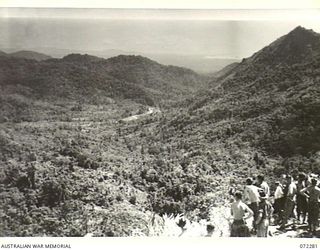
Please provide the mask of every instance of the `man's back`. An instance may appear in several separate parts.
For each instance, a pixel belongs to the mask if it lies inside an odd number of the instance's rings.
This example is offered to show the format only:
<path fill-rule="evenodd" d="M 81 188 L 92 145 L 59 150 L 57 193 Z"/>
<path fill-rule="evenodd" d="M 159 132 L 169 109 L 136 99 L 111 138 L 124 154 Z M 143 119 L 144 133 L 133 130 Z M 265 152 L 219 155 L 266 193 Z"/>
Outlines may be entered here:
<path fill-rule="evenodd" d="M 270 195 L 270 189 L 268 184 L 266 183 L 268 182 L 263 181 L 260 186 L 262 190 L 263 190 L 267 197 L 271 196 Z"/>
<path fill-rule="evenodd" d="M 253 185 L 247 185 L 245 189 L 245 197 L 247 201 L 248 199 L 250 205 L 251 202 L 252 203 L 261 201 L 259 199 L 259 188 Z"/>
<path fill-rule="evenodd" d="M 276 188 L 276 192 L 275 190 L 274 197 L 275 199 L 279 199 L 283 197 L 284 195 L 283 189 L 282 186 L 278 185 Z"/>
<path fill-rule="evenodd" d="M 288 191 L 287 196 L 289 198 L 294 199 L 295 196 L 297 192 L 297 188 L 295 183 L 293 182 L 291 182 L 288 187 Z"/>
<path fill-rule="evenodd" d="M 320 202 L 320 188 L 315 186 L 309 186 L 308 188 L 307 186 L 307 190 L 309 193 L 309 201 L 318 202 Z"/>
<path fill-rule="evenodd" d="M 273 209 L 271 203 L 268 201 L 264 201 L 259 204 L 259 211 L 263 212 L 262 213 L 262 219 L 268 219 L 270 218 L 273 211 Z"/>
<path fill-rule="evenodd" d="M 297 193 L 298 193 L 303 189 L 306 187 L 305 182 L 303 181 L 298 181 L 296 185 L 297 189 Z"/>
<path fill-rule="evenodd" d="M 246 204 L 245 204 L 241 201 L 236 201 L 231 204 L 231 211 L 233 216 L 235 220 L 242 220 L 244 218 L 245 212 L 249 210 L 249 209 Z"/>

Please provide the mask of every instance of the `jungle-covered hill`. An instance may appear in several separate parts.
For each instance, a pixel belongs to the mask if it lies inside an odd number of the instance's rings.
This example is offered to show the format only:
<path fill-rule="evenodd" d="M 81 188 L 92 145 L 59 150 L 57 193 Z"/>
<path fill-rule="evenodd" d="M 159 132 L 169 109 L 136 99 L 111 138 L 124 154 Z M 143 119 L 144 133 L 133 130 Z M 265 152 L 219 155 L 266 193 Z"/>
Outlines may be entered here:
<path fill-rule="evenodd" d="M 204 87 L 206 83 L 205 78 L 188 69 L 172 66 L 165 66 L 140 56 L 120 56 L 108 59 L 108 60 L 88 55 L 72 54 L 60 59 L 53 59 L 41 61 L 4 56 L 0 56 L 0 106 L 1 121 L 7 120 L 14 121 L 39 120 L 68 112 L 65 106 L 77 106 L 81 103 L 101 105 L 120 100 L 129 100 L 144 105 L 157 106 L 164 103 L 179 99 Z"/>
<path fill-rule="evenodd" d="M 211 82 L 212 88 L 206 93 L 202 93 L 197 96 L 186 101 L 183 106 L 189 105 L 183 117 L 175 119 L 189 119 L 190 123 L 184 123 L 188 127 L 194 129 L 201 129 L 211 140 L 218 141 L 234 140 L 239 143 L 245 143 L 273 156 L 290 157 L 296 155 L 308 155 L 318 152 L 320 148 L 320 129 L 319 125 L 320 111 L 320 35 L 312 31 L 299 27 L 292 31 L 243 61 Z"/>

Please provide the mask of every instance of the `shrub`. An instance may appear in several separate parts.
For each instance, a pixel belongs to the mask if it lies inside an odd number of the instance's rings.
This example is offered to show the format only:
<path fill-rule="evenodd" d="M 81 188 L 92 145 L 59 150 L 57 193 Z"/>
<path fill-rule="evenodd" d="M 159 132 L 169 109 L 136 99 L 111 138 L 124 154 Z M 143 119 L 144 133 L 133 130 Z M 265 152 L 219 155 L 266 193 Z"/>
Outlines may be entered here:
<path fill-rule="evenodd" d="M 42 191 L 40 199 L 39 198 L 40 203 L 46 206 L 53 207 L 57 205 L 62 201 L 65 199 L 66 190 L 63 184 L 59 184 L 58 182 L 54 180 L 50 180 L 43 183 L 42 187 Z"/>
<path fill-rule="evenodd" d="M 129 202 L 133 205 L 136 205 L 137 201 L 137 200 L 136 196 L 132 196 L 129 198 Z"/>

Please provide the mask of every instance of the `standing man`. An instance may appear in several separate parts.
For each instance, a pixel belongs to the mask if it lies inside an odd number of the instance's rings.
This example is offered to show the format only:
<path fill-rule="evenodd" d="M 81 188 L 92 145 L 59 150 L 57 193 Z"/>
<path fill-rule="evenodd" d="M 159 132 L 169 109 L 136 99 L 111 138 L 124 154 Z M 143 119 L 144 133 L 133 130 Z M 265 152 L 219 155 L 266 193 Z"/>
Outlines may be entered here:
<path fill-rule="evenodd" d="M 289 175 L 287 176 L 286 177 L 287 191 L 284 208 L 284 213 L 282 223 L 280 229 L 279 227 L 280 230 L 285 229 L 287 223 L 289 218 L 292 216 L 294 216 L 293 211 L 294 213 L 295 201 L 296 197 L 297 189 L 295 182 L 293 180 L 292 176 Z"/>
<path fill-rule="evenodd" d="M 311 185 L 305 188 L 300 191 L 301 194 L 306 196 L 309 200 L 308 207 L 308 218 L 309 230 L 314 234 L 316 231 L 318 226 L 319 212 L 320 193 L 320 189 L 317 185 L 317 179 L 313 178 L 312 180 L 311 178 Z"/>
<path fill-rule="evenodd" d="M 260 195 L 261 203 L 260 201 L 259 208 L 258 217 L 256 222 L 257 226 L 257 236 L 260 237 L 267 237 L 268 235 L 268 230 L 270 222 L 270 220 L 274 210 L 270 202 L 267 200 L 268 198 L 264 192 L 263 191 Z"/>
<path fill-rule="evenodd" d="M 235 200 L 231 205 L 231 214 L 233 217 L 233 221 L 231 227 L 231 232 L 230 236 L 233 237 L 250 237 L 249 229 L 247 225 L 246 224 L 246 220 L 253 216 L 253 212 L 246 204 L 242 202 L 242 193 L 238 191 L 234 193 Z M 247 215 L 245 214 L 248 213 Z"/>
<path fill-rule="evenodd" d="M 263 191 L 266 197 L 268 198 L 270 195 L 270 190 L 269 186 L 265 180 L 264 181 L 264 176 L 262 175 L 258 175 L 257 178 L 259 186 Z"/>
<path fill-rule="evenodd" d="M 307 176 L 303 173 L 299 173 L 298 177 L 297 186 L 297 198 L 296 196 L 297 205 L 296 210 L 297 214 L 297 218 L 299 222 L 300 220 L 300 215 L 302 215 L 302 223 L 304 224 L 305 222 L 308 208 L 308 204 L 307 199 L 305 195 L 301 194 L 301 190 L 305 188 L 307 186 L 306 184 Z"/>
<path fill-rule="evenodd" d="M 245 201 L 246 203 L 253 212 L 253 229 L 256 230 L 256 221 L 258 214 L 258 209 L 260 200 L 259 197 L 260 196 L 259 193 L 260 188 L 256 187 L 258 186 L 253 185 L 253 181 L 252 178 L 248 178 L 246 181 L 246 186 L 244 190 L 244 195 Z"/>
<path fill-rule="evenodd" d="M 284 196 L 283 187 L 279 181 L 277 181 L 275 182 L 276 188 L 274 195 L 274 206 L 273 204 L 274 209 L 274 213 L 276 216 L 276 223 L 279 224 L 281 220 L 284 207 L 284 201 L 285 197 Z"/>

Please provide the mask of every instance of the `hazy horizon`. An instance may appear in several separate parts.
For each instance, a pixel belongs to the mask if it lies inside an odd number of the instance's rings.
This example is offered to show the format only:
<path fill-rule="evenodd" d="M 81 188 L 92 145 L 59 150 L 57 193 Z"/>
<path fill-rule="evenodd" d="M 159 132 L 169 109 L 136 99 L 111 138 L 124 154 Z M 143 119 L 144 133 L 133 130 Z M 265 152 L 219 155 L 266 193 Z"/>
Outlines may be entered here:
<path fill-rule="evenodd" d="M 278 38 L 286 34 L 299 25 L 320 32 L 317 23 L 318 19 L 313 18 L 293 20 L 287 16 L 294 13 L 283 11 L 283 20 L 279 20 L 280 11 L 269 13 L 265 16 L 263 11 L 222 10 L 218 11 L 182 10 L 139 10 L 91 9 L 38 9 L 0 8 L 0 29 L 1 33 L 0 42 L 0 50 L 8 51 L 19 50 L 33 50 L 53 56 L 58 57 L 74 52 L 89 53 L 99 56 L 111 56 L 118 51 L 125 53 L 148 55 L 154 55 L 154 60 L 158 56 L 179 56 L 194 57 L 200 60 L 208 61 L 217 59 L 240 60 L 251 55 L 269 44 Z"/>

